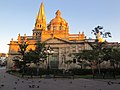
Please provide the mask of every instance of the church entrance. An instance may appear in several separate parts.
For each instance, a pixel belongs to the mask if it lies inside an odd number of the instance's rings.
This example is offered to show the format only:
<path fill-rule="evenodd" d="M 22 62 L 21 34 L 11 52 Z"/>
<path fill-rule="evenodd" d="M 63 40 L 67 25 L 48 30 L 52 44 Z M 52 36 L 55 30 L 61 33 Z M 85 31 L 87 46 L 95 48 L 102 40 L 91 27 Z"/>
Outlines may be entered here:
<path fill-rule="evenodd" d="M 56 52 L 51 55 L 49 55 L 50 67 L 52 69 L 58 69 L 59 63 L 59 56 L 58 49 L 54 49 L 54 52 Z"/>

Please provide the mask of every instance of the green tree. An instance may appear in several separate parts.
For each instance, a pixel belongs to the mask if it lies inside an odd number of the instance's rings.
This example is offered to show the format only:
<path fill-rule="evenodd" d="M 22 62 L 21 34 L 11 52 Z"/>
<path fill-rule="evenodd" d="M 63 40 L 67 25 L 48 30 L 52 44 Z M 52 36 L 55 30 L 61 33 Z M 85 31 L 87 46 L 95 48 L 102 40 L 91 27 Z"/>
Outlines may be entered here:
<path fill-rule="evenodd" d="M 112 46 L 107 45 L 103 50 L 104 51 L 104 55 L 103 60 L 107 61 L 110 60 L 110 63 L 112 68 L 110 68 L 114 70 L 112 72 L 114 77 L 115 78 L 116 67 L 118 69 L 120 61 L 120 48 L 115 46 L 114 47 Z"/>
<path fill-rule="evenodd" d="M 29 45 L 25 42 L 24 42 L 20 44 L 18 44 L 20 49 L 18 52 L 22 55 L 23 65 L 25 65 L 26 64 L 25 57 L 26 50 L 28 46 Z"/>
<path fill-rule="evenodd" d="M 92 53 L 95 53 L 91 56 L 95 57 L 94 61 L 95 59 L 97 63 L 97 66 L 99 74 L 101 74 L 101 71 L 100 64 L 103 60 L 103 58 L 104 54 L 103 49 L 105 46 L 105 42 L 96 42 L 93 44 L 89 43 L 92 48 Z"/>
<path fill-rule="evenodd" d="M 116 66 L 120 61 L 120 48 L 119 47 L 107 46 L 103 48 L 104 55 L 103 60 L 107 60 L 106 61 L 110 60 L 112 65 L 113 65 L 114 68 L 116 63 Z M 112 64 L 113 63 L 115 64 Z"/>
<path fill-rule="evenodd" d="M 75 56 L 77 57 L 79 63 L 80 61 L 81 65 L 81 68 L 83 68 L 83 64 L 82 66 L 84 60 L 85 61 L 89 61 L 90 63 L 90 64 L 92 71 L 93 76 L 94 74 L 94 70 L 96 66 L 95 62 L 96 64 L 96 58 L 97 60 L 98 52 L 97 54 L 95 50 L 85 50 L 81 51 L 81 52 L 76 54 Z M 82 58 L 82 62 L 81 60 Z"/>
<path fill-rule="evenodd" d="M 45 52 L 46 48 L 45 47 L 45 43 L 43 42 L 44 43 L 38 42 L 36 43 L 36 47 L 35 51 L 37 55 L 37 59 L 38 57 L 37 61 L 41 60 L 39 59 L 43 59 L 47 58 L 47 56 Z"/>
<path fill-rule="evenodd" d="M 26 53 L 25 58 L 27 63 L 33 62 L 37 60 L 35 59 L 38 59 L 36 54 L 34 50 L 28 50 L 30 51 Z"/>
<path fill-rule="evenodd" d="M 27 61 L 28 62 L 33 62 L 37 64 L 37 63 L 41 62 L 41 61 L 46 59 L 47 57 L 46 53 L 45 52 L 45 43 L 38 42 L 35 44 L 36 46 L 35 50 L 30 50 L 30 51 L 26 53 L 25 58 Z"/>

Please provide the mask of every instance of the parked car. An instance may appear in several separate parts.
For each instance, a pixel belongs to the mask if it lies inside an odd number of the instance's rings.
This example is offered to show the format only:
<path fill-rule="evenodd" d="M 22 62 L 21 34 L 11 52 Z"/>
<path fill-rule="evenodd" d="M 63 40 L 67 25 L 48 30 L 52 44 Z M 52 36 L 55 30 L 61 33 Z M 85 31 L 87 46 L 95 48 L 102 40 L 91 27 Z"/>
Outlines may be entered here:
<path fill-rule="evenodd" d="M 4 59 L 0 59 L 0 66 L 6 66 L 7 61 Z"/>

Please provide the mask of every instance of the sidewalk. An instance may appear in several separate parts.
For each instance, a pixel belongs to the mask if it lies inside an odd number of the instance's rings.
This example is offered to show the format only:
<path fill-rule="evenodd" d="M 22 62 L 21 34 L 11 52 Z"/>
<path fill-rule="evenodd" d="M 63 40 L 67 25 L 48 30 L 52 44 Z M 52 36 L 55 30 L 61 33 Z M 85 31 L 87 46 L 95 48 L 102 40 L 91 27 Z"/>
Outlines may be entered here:
<path fill-rule="evenodd" d="M 120 90 L 120 83 L 119 85 L 120 79 L 118 80 L 101 80 L 79 79 L 59 79 L 61 78 L 57 79 L 42 79 L 44 78 L 40 79 L 24 79 L 14 76 L 10 75 L 6 73 L 5 72 L 5 68 L 4 70 L 0 70 L 0 90 Z"/>

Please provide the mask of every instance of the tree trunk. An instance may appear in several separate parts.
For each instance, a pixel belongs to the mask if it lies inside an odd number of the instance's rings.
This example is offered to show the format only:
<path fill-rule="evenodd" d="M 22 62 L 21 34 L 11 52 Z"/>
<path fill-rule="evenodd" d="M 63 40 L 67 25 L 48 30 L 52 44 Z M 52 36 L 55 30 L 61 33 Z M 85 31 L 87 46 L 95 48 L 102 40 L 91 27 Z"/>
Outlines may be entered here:
<path fill-rule="evenodd" d="M 100 63 L 98 59 L 98 70 L 99 76 L 101 73 Z"/>
<path fill-rule="evenodd" d="M 93 63 L 95 62 L 91 62 L 91 67 L 93 78 L 93 80 L 95 76 L 94 67 Z"/>

